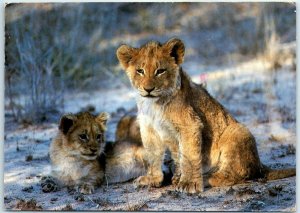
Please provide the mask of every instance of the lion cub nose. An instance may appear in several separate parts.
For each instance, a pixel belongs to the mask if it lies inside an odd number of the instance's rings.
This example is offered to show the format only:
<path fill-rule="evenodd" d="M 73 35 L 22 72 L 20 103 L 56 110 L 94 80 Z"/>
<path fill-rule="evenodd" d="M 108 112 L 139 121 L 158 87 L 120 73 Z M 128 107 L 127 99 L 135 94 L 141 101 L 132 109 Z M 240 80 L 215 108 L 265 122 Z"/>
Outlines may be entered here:
<path fill-rule="evenodd" d="M 148 88 L 144 88 L 145 91 L 149 93 L 150 93 L 156 88 L 155 87 L 151 88 L 150 89 Z"/>

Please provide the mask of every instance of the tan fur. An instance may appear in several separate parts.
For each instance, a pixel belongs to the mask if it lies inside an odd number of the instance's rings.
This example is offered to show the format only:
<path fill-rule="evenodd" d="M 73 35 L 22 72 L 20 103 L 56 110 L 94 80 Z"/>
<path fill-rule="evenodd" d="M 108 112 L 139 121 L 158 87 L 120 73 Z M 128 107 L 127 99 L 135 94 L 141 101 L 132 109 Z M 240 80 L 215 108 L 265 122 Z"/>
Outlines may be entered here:
<path fill-rule="evenodd" d="M 180 67 L 184 57 L 184 45 L 180 39 L 172 39 L 164 44 L 156 42 L 150 42 L 140 48 L 135 48 L 125 45 L 118 48 L 117 57 L 125 70 L 133 86 L 137 91 L 139 95 L 137 102 L 138 106 L 138 116 L 142 141 L 145 150 L 142 156 L 148 165 L 147 174 L 138 178 L 135 182 L 139 185 L 160 186 L 163 176 L 161 169 L 165 150 L 169 149 L 177 167 L 172 181 L 176 186 L 177 190 L 191 193 L 202 192 L 204 186 L 217 186 L 232 185 L 250 179 L 264 177 L 269 171 L 261 164 L 258 154 L 254 137 L 245 126 L 236 121 L 224 107 L 212 97 L 208 93 L 202 86 L 196 85 Z M 295 173 L 295 169 L 288 173 L 291 177 Z"/>
<path fill-rule="evenodd" d="M 123 116 L 118 123 L 116 133 L 116 142 L 112 144 L 107 146 L 106 151 L 106 176 L 108 183 L 124 182 L 137 177 L 146 173 L 143 157 L 143 151 L 144 149 L 141 140 L 140 131 L 139 126 L 137 122 L 136 117 L 132 116 Z"/>
<path fill-rule="evenodd" d="M 107 181 L 109 183 L 118 183 L 127 181 L 140 176 L 141 175 L 145 174 L 145 167 L 142 156 L 143 146 L 136 143 L 132 143 L 132 141 L 125 140 L 123 141 L 118 141 L 112 144 L 112 148 L 107 150 L 106 157 L 106 168 L 105 172 Z"/>
<path fill-rule="evenodd" d="M 87 112 L 81 113 L 75 115 L 71 114 L 66 115 L 61 118 L 59 129 L 61 130 L 50 146 L 50 156 L 52 164 L 52 176 L 53 176 L 64 185 L 69 186 L 74 186 L 78 188 L 79 192 L 86 194 L 91 194 L 96 186 L 100 185 L 104 177 L 104 167 L 98 162 L 98 158 L 101 153 L 103 153 L 105 145 L 104 138 L 104 134 L 106 123 L 108 116 L 106 113 L 102 113 L 96 117 Z"/>
<path fill-rule="evenodd" d="M 138 143 L 141 145 L 141 141 L 140 128 L 135 116 L 127 116 L 129 115 L 122 117 L 118 123 L 116 133 L 116 141 L 125 141 L 123 140 L 132 141 Z"/>

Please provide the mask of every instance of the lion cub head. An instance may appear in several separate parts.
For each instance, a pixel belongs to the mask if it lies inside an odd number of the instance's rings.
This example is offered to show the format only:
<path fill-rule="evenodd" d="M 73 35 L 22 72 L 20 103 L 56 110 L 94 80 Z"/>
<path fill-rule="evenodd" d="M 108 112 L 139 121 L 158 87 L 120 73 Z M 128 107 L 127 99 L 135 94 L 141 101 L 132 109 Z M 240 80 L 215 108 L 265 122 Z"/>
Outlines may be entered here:
<path fill-rule="evenodd" d="M 105 142 L 104 137 L 104 133 L 106 129 L 106 123 L 109 117 L 108 113 L 100 113 L 97 117 L 87 112 L 82 113 L 74 114 L 68 114 L 63 116 L 60 120 L 59 129 L 63 137 L 63 143 L 62 148 L 69 153 L 75 156 L 83 158 L 87 160 L 93 160 L 97 158 L 104 150 Z"/>
<path fill-rule="evenodd" d="M 120 63 L 125 70 L 133 86 L 142 97 L 152 98 L 172 95 L 180 85 L 180 79 L 179 75 L 180 65 L 183 61 L 184 57 L 184 45 L 181 40 L 174 38 L 163 44 L 156 42 L 150 42 L 139 48 L 135 48 L 125 45 L 120 46 L 117 51 L 117 56 Z"/>

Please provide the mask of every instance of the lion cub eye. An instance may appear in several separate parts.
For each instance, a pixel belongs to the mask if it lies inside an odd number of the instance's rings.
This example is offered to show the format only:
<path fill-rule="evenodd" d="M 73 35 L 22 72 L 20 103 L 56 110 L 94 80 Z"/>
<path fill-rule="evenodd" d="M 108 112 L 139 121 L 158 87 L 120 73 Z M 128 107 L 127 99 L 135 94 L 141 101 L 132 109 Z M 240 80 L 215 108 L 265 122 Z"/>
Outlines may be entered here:
<path fill-rule="evenodd" d="M 97 134 L 96 139 L 98 142 L 101 142 L 102 138 L 102 134 Z"/>
<path fill-rule="evenodd" d="M 157 71 L 156 69 L 155 75 L 157 76 L 162 74 L 166 72 L 166 69 L 158 69 Z"/>
<path fill-rule="evenodd" d="M 136 69 L 136 72 L 141 75 L 144 75 L 144 70 L 142 69 Z"/>
<path fill-rule="evenodd" d="M 89 139 L 88 138 L 86 134 L 80 134 L 79 137 L 80 139 L 85 141 Z"/>

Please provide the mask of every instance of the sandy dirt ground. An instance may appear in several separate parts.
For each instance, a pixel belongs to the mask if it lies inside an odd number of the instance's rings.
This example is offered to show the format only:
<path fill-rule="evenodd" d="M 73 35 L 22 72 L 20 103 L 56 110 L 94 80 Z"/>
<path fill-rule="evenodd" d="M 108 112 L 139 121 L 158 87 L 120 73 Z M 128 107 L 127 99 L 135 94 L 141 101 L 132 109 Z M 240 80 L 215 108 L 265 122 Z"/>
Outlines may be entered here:
<path fill-rule="evenodd" d="M 159 188 L 150 188 L 136 189 L 131 182 L 108 185 L 104 185 L 96 190 L 93 195 L 81 195 L 65 188 L 53 193 L 43 193 L 39 184 L 41 176 L 46 175 L 50 172 L 49 147 L 51 141 L 57 132 L 57 123 L 49 123 L 33 126 L 21 126 L 14 123 L 7 111 L 5 123 L 4 166 L 4 206 L 8 210 L 147 210 L 205 211 L 296 211 L 296 181 L 294 177 L 268 182 L 251 182 L 230 187 L 207 188 L 203 193 L 191 195 L 175 192 L 173 186 L 166 186 Z M 274 169 L 295 167 L 296 163 L 296 72 L 288 69 L 273 71 L 265 71 L 263 62 L 251 61 L 240 65 L 213 71 L 200 75 L 196 65 L 186 63 L 185 67 L 195 82 L 206 81 L 209 92 L 227 108 L 236 118 L 250 129 L 256 138 L 259 154 L 263 163 Z M 111 113 L 112 117 L 108 124 L 107 140 L 114 140 L 114 133 L 118 120 L 126 113 L 135 107 L 134 92 L 131 88 L 126 86 L 107 91 L 103 90 L 87 94 L 78 94 L 69 96 L 66 100 L 65 112 L 76 112 L 89 105 L 95 106 L 96 112 L 107 111 Z"/>

